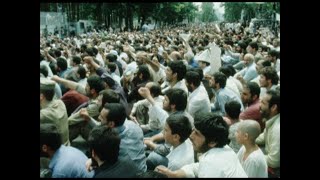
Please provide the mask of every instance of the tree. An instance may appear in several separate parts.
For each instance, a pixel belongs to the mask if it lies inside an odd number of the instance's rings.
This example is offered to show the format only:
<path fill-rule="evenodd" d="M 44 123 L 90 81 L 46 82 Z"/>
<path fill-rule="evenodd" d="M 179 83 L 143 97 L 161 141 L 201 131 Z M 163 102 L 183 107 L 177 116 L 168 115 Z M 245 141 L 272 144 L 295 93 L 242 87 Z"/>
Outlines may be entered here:
<path fill-rule="evenodd" d="M 226 21 L 230 21 L 231 22 L 240 20 L 241 16 L 241 11 L 244 10 L 245 12 L 245 17 L 244 17 L 246 21 L 250 21 L 252 18 L 265 19 L 272 19 L 272 15 L 276 12 L 280 13 L 280 3 L 278 2 L 230 2 L 226 2 L 221 6 L 224 6 L 225 10 L 225 12 L 224 16 Z"/>
<path fill-rule="evenodd" d="M 202 22 L 212 22 L 217 20 L 218 19 L 213 8 L 213 3 L 211 2 L 203 2 L 201 6 L 202 10 L 201 19 Z"/>
<path fill-rule="evenodd" d="M 242 9 L 246 10 L 245 3 L 235 2 L 225 2 L 224 5 L 225 12 L 224 17 L 226 21 L 233 22 L 239 20 L 240 20 L 241 16 L 241 13 Z"/>
<path fill-rule="evenodd" d="M 105 27 L 122 27 L 123 19 L 127 28 L 133 29 L 133 20 L 136 16 L 141 27 L 147 20 L 149 21 L 153 19 L 161 24 L 174 24 L 182 21 L 186 19 L 190 22 L 194 19 L 197 9 L 192 2 L 164 2 L 162 3 L 61 3 L 63 11 L 67 14 L 67 18 L 69 22 L 75 22 L 81 19 L 88 20 L 96 20 L 98 24 L 105 24 Z M 57 12 L 57 3 L 40 3 L 40 11 L 53 12 Z"/>

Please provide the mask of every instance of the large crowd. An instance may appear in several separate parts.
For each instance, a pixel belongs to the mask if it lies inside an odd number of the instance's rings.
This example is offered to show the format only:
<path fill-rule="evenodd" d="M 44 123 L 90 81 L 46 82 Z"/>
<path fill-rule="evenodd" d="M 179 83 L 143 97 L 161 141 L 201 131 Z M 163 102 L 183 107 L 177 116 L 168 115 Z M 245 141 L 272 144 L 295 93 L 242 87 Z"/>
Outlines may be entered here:
<path fill-rule="evenodd" d="M 149 177 L 153 178 L 174 177 L 280 177 L 280 35 L 264 27 L 252 27 L 237 23 L 219 23 L 221 24 L 189 25 L 150 29 L 144 24 L 140 30 L 129 31 L 115 31 L 111 28 L 95 30 L 82 34 L 70 36 L 44 33 L 40 33 L 40 177 L 69 178 Z M 79 148 L 74 141 L 82 137 L 86 148 Z"/>

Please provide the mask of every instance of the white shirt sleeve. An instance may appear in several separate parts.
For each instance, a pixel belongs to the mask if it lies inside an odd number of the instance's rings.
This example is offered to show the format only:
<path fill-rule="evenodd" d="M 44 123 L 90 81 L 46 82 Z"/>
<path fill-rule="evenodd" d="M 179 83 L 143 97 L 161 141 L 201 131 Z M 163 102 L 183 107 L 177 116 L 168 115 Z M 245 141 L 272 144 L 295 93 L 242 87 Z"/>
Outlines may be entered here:
<path fill-rule="evenodd" d="M 186 165 L 181 168 L 181 170 L 183 170 L 186 175 L 187 178 L 193 178 L 198 177 L 199 163 L 191 163 L 193 164 Z"/>
<path fill-rule="evenodd" d="M 155 105 L 151 107 L 150 112 L 150 116 L 156 117 L 160 122 L 161 126 L 164 127 L 167 117 L 169 116 L 167 112 L 160 107 L 159 105 L 155 104 Z"/>

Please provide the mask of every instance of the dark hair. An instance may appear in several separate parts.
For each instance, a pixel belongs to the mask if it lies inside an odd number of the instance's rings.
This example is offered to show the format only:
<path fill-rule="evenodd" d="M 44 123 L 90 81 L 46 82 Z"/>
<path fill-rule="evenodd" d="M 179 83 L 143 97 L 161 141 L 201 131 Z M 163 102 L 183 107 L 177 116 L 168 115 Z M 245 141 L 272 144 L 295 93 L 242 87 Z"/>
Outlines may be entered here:
<path fill-rule="evenodd" d="M 57 58 L 61 56 L 61 51 L 57 49 L 54 49 L 53 52 L 55 57 Z"/>
<path fill-rule="evenodd" d="M 160 88 L 159 84 L 153 82 L 151 87 L 150 88 L 150 93 L 154 96 L 152 97 L 156 97 L 160 95 L 161 93 L 161 86 Z"/>
<path fill-rule="evenodd" d="M 48 71 L 47 66 L 43 65 L 40 65 L 40 73 L 44 75 L 44 77 L 47 77 L 48 75 Z"/>
<path fill-rule="evenodd" d="M 65 58 L 60 57 L 58 58 L 57 59 L 57 65 L 62 71 L 66 70 L 68 66 L 67 61 Z"/>
<path fill-rule="evenodd" d="M 46 123 L 42 124 L 40 122 L 40 148 L 42 145 L 46 145 L 48 146 L 55 151 L 61 146 L 62 142 L 62 137 L 56 125 L 50 123 Z"/>
<path fill-rule="evenodd" d="M 221 72 L 217 72 L 213 74 L 215 82 L 215 83 L 219 83 L 219 84 L 221 88 L 225 88 L 226 84 L 227 77 L 226 76 L 226 75 Z"/>
<path fill-rule="evenodd" d="M 98 49 L 94 47 L 92 47 L 92 51 L 93 51 L 95 57 L 98 53 Z"/>
<path fill-rule="evenodd" d="M 120 144 L 121 140 L 117 131 L 118 130 L 105 126 L 97 126 L 90 132 L 88 140 L 88 144 L 90 151 L 94 150 L 95 153 L 101 160 L 106 162 L 112 164 L 116 163 L 118 159 L 120 148 Z"/>
<path fill-rule="evenodd" d="M 272 58 L 273 57 L 279 58 L 279 53 L 275 50 L 270 50 L 269 52 L 268 50 L 268 56 L 269 54 Z"/>
<path fill-rule="evenodd" d="M 87 80 L 88 86 L 89 84 L 90 89 L 94 89 L 95 90 L 97 94 L 101 91 L 105 89 L 102 79 L 98 76 L 96 75 L 92 75 L 94 76 L 90 76 Z"/>
<path fill-rule="evenodd" d="M 188 71 L 185 76 L 185 80 L 186 80 L 188 84 L 192 84 L 196 87 L 198 87 L 200 85 L 200 81 L 201 82 L 199 73 L 195 71 Z"/>
<path fill-rule="evenodd" d="M 234 67 L 230 64 L 226 65 L 227 68 L 229 68 L 231 73 L 230 76 L 234 76 L 236 73 L 236 71 Z"/>
<path fill-rule="evenodd" d="M 197 113 L 195 116 L 194 120 L 194 124 L 195 128 L 201 132 L 205 137 L 205 142 L 208 143 L 213 142 L 217 143 L 215 147 L 219 147 L 221 148 L 225 146 L 225 145 L 229 143 L 228 134 L 229 133 L 228 126 L 221 116 L 213 113 L 211 112 L 207 112 L 203 113 Z"/>
<path fill-rule="evenodd" d="M 181 114 L 174 114 L 176 115 L 171 115 L 167 118 L 166 122 L 170 128 L 171 130 L 171 134 L 178 134 L 180 137 L 180 143 L 183 143 L 190 135 L 192 131 L 192 127 L 190 122 L 188 118 L 185 116 Z"/>
<path fill-rule="evenodd" d="M 143 75 L 143 79 L 144 81 L 149 80 L 150 80 L 151 76 L 148 68 L 147 65 L 140 65 L 138 68 L 137 76 L 139 76 L 141 74 Z"/>
<path fill-rule="evenodd" d="M 53 74 L 56 75 L 57 73 L 56 67 L 56 63 L 52 61 L 49 63 L 49 66 Z"/>
<path fill-rule="evenodd" d="M 40 85 L 40 93 L 43 94 L 47 101 L 52 101 L 53 98 L 55 94 L 55 90 L 53 89 L 42 89 Z"/>
<path fill-rule="evenodd" d="M 225 105 L 225 111 L 228 116 L 233 119 L 238 119 L 241 112 L 241 104 L 237 101 L 228 101 Z"/>
<path fill-rule="evenodd" d="M 267 80 L 270 79 L 272 84 L 277 85 L 279 80 L 279 77 L 276 71 L 273 67 L 269 66 L 271 67 L 264 67 L 261 71 L 261 73 Z"/>
<path fill-rule="evenodd" d="M 78 65 L 81 63 L 81 57 L 77 56 L 72 56 L 72 62 Z"/>
<path fill-rule="evenodd" d="M 77 73 L 80 75 L 80 79 L 82 79 L 86 78 L 86 71 L 84 67 L 80 65 L 78 68 Z"/>
<path fill-rule="evenodd" d="M 274 104 L 277 105 L 277 109 L 279 114 L 280 112 L 280 91 L 276 90 L 269 90 L 268 89 L 267 94 L 271 96 L 271 99 L 269 101 L 269 110 Z"/>
<path fill-rule="evenodd" d="M 226 77 L 232 76 L 231 75 L 231 69 L 226 66 L 222 66 L 219 68 L 219 72 L 221 72 L 226 75 Z"/>
<path fill-rule="evenodd" d="M 165 94 L 168 98 L 170 102 L 169 104 L 172 105 L 174 104 L 176 106 L 176 110 L 179 111 L 184 111 L 186 109 L 187 103 L 187 95 L 185 91 L 181 89 L 169 89 Z"/>
<path fill-rule="evenodd" d="M 125 109 L 123 105 L 119 103 L 106 103 L 104 106 L 104 108 L 109 110 L 108 114 L 106 118 L 109 121 L 113 121 L 115 123 L 115 127 L 122 126 L 126 118 L 126 113 Z"/>
<path fill-rule="evenodd" d="M 102 106 L 103 106 L 107 103 L 105 102 L 112 103 L 119 103 L 120 101 L 120 97 L 117 93 L 110 89 L 105 89 L 107 90 L 103 90 L 99 92 L 99 95 L 102 95 Z"/>
<path fill-rule="evenodd" d="M 90 56 L 91 56 L 95 57 L 96 55 L 92 47 L 90 47 L 86 49 L 85 48 L 85 52 Z"/>
<path fill-rule="evenodd" d="M 203 74 L 203 70 L 199 67 L 195 67 L 197 68 L 192 68 L 188 70 L 190 71 L 194 71 L 198 73 L 200 78 L 200 81 L 202 81 L 204 76 Z"/>
<path fill-rule="evenodd" d="M 260 88 L 258 84 L 254 82 L 249 82 L 244 86 L 249 89 L 251 96 L 257 95 L 258 99 L 260 95 Z"/>
<path fill-rule="evenodd" d="M 168 68 L 169 66 L 172 71 L 172 74 L 177 73 L 177 80 L 179 81 L 183 79 L 185 75 L 187 70 L 186 71 L 186 66 L 184 65 L 182 61 L 171 61 L 170 63 L 169 61 Z"/>
<path fill-rule="evenodd" d="M 242 52 L 245 48 L 246 49 L 247 46 L 245 42 L 241 41 L 240 41 L 237 43 L 238 45 L 241 49 Z"/>
<path fill-rule="evenodd" d="M 263 60 L 262 65 L 264 67 L 271 66 L 271 62 L 267 60 Z"/>
<path fill-rule="evenodd" d="M 116 68 L 116 64 L 114 63 L 108 63 L 108 68 L 109 68 L 111 73 L 115 72 Z"/>
<path fill-rule="evenodd" d="M 87 48 L 87 45 L 85 44 L 81 44 L 80 47 L 80 52 L 83 53 L 84 53 Z"/>
<path fill-rule="evenodd" d="M 108 61 L 111 62 L 116 62 L 117 60 L 117 56 L 111 53 L 109 53 L 108 55 L 107 53 L 106 59 L 110 60 Z"/>
<path fill-rule="evenodd" d="M 248 46 L 249 46 L 257 51 L 258 51 L 258 46 L 257 42 L 250 42 Z"/>

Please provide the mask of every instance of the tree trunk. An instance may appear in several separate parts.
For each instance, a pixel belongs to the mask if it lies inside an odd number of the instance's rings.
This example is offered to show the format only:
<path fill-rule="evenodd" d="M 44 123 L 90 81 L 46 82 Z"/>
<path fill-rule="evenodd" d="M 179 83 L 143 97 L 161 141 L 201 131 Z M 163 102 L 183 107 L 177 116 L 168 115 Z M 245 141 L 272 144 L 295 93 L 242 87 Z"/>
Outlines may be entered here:
<path fill-rule="evenodd" d="M 80 15 L 80 5 L 78 3 L 76 7 L 78 8 L 76 8 L 77 12 L 77 16 L 76 21 L 79 21 Z"/>

